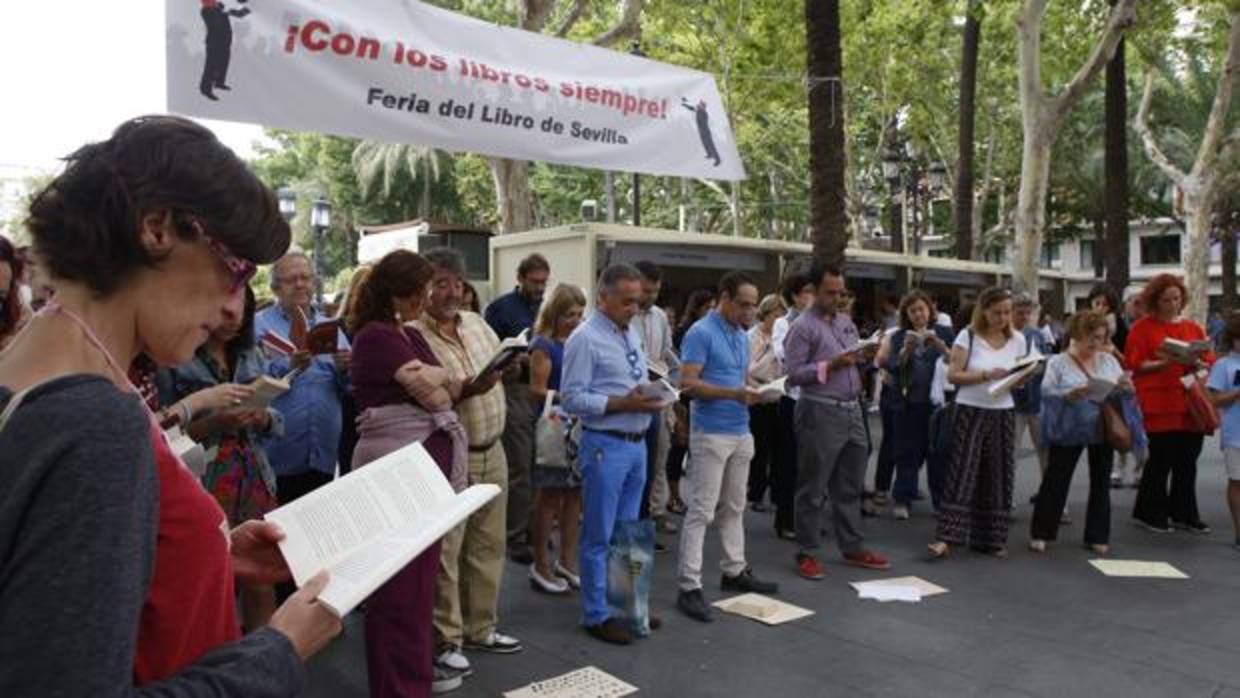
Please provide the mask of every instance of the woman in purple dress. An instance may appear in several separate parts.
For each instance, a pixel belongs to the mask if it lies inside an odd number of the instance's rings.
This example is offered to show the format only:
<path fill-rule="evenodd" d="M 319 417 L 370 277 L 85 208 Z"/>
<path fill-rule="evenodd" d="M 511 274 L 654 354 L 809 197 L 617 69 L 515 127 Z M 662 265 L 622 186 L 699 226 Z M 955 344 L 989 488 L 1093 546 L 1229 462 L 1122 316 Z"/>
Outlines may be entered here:
<path fill-rule="evenodd" d="M 358 414 L 359 441 L 354 452 L 353 467 L 357 469 L 414 441 L 420 441 L 456 490 L 464 489 L 466 447 L 465 435 L 452 406 L 454 397 L 462 386 L 450 380 L 421 334 L 409 324 L 421 314 L 432 269 L 418 254 L 397 249 L 380 260 L 362 286 L 348 320 L 354 339 L 350 372 Z M 379 589 L 368 599 L 365 634 L 370 695 L 379 698 L 420 698 L 431 695 L 433 682 L 436 690 L 449 690 L 461 684 L 460 674 L 441 674 L 433 665 L 432 617 L 441 547 L 436 542 Z"/>

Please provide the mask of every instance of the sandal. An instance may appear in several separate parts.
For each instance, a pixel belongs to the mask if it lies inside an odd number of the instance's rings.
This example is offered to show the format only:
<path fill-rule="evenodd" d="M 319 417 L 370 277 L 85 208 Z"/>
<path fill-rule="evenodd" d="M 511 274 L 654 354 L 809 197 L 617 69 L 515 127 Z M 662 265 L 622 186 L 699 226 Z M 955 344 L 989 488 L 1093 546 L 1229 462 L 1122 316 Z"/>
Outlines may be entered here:
<path fill-rule="evenodd" d="M 932 561 L 944 559 L 948 557 L 950 553 L 950 546 L 944 542 L 937 542 L 926 545 L 929 552 L 929 560 Z"/>

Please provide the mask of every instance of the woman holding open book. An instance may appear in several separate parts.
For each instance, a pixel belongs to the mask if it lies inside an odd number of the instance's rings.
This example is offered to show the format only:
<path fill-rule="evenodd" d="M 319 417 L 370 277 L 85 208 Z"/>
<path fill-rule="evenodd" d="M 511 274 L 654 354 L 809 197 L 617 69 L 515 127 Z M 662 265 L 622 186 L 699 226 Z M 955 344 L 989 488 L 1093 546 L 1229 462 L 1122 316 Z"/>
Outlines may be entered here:
<path fill-rule="evenodd" d="M 1074 471 L 1083 451 L 1088 451 L 1089 494 L 1084 535 L 1085 544 L 1100 556 L 1108 552 L 1110 526 L 1110 473 L 1114 450 L 1103 440 L 1100 403 L 1110 397 L 1109 389 L 1131 391 L 1133 387 L 1117 358 L 1109 352 L 1111 334 L 1105 313 L 1082 311 L 1073 315 L 1068 324 L 1070 345 L 1067 351 L 1053 356 L 1048 362 L 1042 384 L 1044 438 L 1048 443 L 1048 466 L 1041 483 L 1032 520 L 1030 549 L 1044 553 L 1048 541 L 1055 540 Z"/>
<path fill-rule="evenodd" d="M 928 546 L 933 559 L 947 557 L 951 545 L 967 544 L 977 551 L 997 557 L 1005 557 L 1013 490 L 1015 423 L 1013 398 L 1004 380 L 1012 376 L 1018 360 L 1027 354 L 1027 339 L 1011 328 L 1012 294 L 1008 289 L 992 287 L 982 292 L 974 309 L 970 325 L 959 333 L 950 352 L 948 380 L 958 387 L 952 424 L 952 450 L 940 503 L 936 541 Z"/>
<path fill-rule="evenodd" d="M 206 411 L 183 427 L 190 438 L 206 447 L 210 456 L 202 477 L 203 486 L 213 495 L 224 510 L 230 526 L 235 527 L 249 520 L 261 520 L 266 513 L 276 508 L 275 476 L 262 444 L 261 435 L 282 433 L 283 422 L 279 412 L 264 404 L 244 404 Z M 243 314 L 228 317 L 197 350 L 192 361 L 160 372 L 161 403 L 172 404 L 201 391 L 228 384 L 239 386 L 251 384 L 264 375 L 263 361 L 255 345 L 253 328 L 255 304 L 253 291 L 247 285 Z M 265 625 L 276 608 L 275 590 L 270 585 L 241 588 L 243 626 L 248 632 Z"/>
<path fill-rule="evenodd" d="M 234 584 L 271 584 L 288 578 L 288 569 L 275 545 L 282 534 L 273 525 L 250 521 L 230 531 L 223 511 L 181 461 L 125 373 L 140 354 L 163 366 L 185 363 L 216 328 L 243 311 L 243 289 L 258 263 L 272 262 L 287 248 L 290 235 L 272 192 L 205 128 L 182 118 L 154 116 L 124 122 L 107 141 L 85 145 L 67 158 L 67 168 L 34 197 L 27 222 L 38 256 L 58 292 L 0 359 L 0 589 L 0 696 L 208 695 L 253 698 L 297 695 L 305 682 L 302 663 L 340 630 L 340 621 L 315 600 L 327 577 L 318 574 L 276 611 L 269 625 L 242 638 L 235 611 Z"/>
<path fill-rule="evenodd" d="M 535 590 L 551 594 L 565 594 L 581 586 L 577 560 L 582 505 L 580 468 L 566 448 L 566 462 L 551 464 L 545 453 L 539 453 L 530 472 L 535 494 L 531 544 L 535 560 L 529 570 L 531 585 Z M 530 396 L 539 406 L 540 412 L 547 403 L 547 395 L 553 394 L 553 402 L 558 403 L 565 342 L 580 323 L 586 308 L 586 298 L 581 289 L 570 284 L 560 284 L 544 303 L 535 328 L 536 333 L 530 345 Z M 560 533 L 558 560 L 551 564 L 549 542 L 553 523 L 558 520 Z M 556 404 L 543 417 L 562 420 L 567 425 L 569 418 Z"/>
<path fill-rule="evenodd" d="M 1193 321 L 1180 316 L 1187 293 L 1181 278 L 1170 274 L 1160 274 L 1149 281 L 1140 296 L 1147 314 L 1131 326 L 1126 344 L 1127 367 L 1134 372 L 1134 380 L 1149 439 L 1149 457 L 1145 466 L 1133 513 L 1134 520 L 1152 532 L 1168 532 L 1175 527 L 1202 534 L 1209 533 L 1209 527 L 1201 520 L 1196 501 L 1195 484 L 1198 458 L 1203 447 L 1204 435 L 1194 431 L 1189 418 L 1184 377 L 1213 364 L 1214 356 L 1203 328 Z"/>
<path fill-rule="evenodd" d="M 457 492 L 465 488 L 467 449 L 465 433 L 452 406 L 462 384 L 451 380 L 422 335 L 410 324 L 421 315 L 433 269 L 423 257 L 410 251 L 396 250 L 384 256 L 374 267 L 357 295 L 348 323 L 354 338 L 350 372 L 358 413 L 359 440 L 354 453 L 353 468 L 359 468 L 415 441 L 420 441 Z M 449 690 L 461 684 L 462 675 L 433 667 L 432 617 L 441 546 L 436 542 L 383 585 L 367 601 L 365 636 L 370 694 L 374 698 L 430 696 L 432 689 Z"/>

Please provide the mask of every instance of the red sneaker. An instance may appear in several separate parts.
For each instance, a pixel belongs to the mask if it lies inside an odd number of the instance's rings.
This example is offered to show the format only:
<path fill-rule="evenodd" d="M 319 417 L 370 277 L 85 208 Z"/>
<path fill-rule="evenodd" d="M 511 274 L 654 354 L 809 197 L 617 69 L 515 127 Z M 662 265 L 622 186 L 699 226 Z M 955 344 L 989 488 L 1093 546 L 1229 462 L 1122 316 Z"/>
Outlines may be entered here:
<path fill-rule="evenodd" d="M 814 556 L 802 554 L 797 555 L 798 571 L 799 575 L 805 579 L 817 581 L 824 579 L 825 575 L 818 560 Z"/>
<path fill-rule="evenodd" d="M 844 558 L 847 564 L 873 570 L 887 570 L 891 568 L 889 561 L 880 554 L 866 550 L 861 551 L 850 555 L 846 554 Z"/>

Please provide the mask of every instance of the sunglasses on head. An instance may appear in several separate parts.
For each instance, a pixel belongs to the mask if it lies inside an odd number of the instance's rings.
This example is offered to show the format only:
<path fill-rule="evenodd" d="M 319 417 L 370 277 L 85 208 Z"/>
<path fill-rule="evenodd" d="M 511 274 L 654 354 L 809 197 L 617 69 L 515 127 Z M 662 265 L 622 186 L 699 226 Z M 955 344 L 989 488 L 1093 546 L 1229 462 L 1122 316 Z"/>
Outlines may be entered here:
<path fill-rule="evenodd" d="M 244 287 L 253 277 L 258 269 L 254 263 L 236 256 L 226 245 L 209 235 L 199 221 L 194 220 L 191 225 L 195 231 L 207 244 L 229 271 L 231 275 L 229 293 L 235 293 Z"/>

